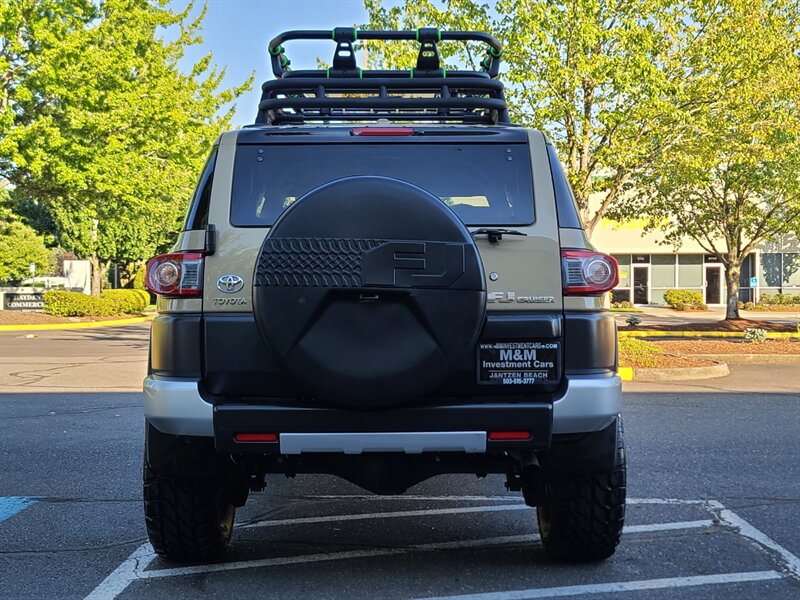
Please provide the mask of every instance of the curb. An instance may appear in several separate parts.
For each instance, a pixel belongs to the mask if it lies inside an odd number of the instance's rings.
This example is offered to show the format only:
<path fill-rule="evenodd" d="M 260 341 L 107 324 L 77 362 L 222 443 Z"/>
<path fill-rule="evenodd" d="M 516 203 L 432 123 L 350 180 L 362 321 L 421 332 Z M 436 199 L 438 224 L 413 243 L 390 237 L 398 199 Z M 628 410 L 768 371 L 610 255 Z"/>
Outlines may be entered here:
<path fill-rule="evenodd" d="M 619 367 L 617 372 L 619 376 L 622 381 L 634 381 L 634 369 L 630 367 Z"/>
<path fill-rule="evenodd" d="M 723 377 L 731 374 L 727 362 L 720 362 L 714 365 L 701 367 L 667 368 L 642 368 L 618 367 L 618 374 L 622 381 L 661 382 L 699 380 Z"/>
<path fill-rule="evenodd" d="M 140 317 L 107 321 L 44 324 L 14 325 L 0 325 L 0 332 L 15 331 L 32 331 L 53 330 L 76 329 L 94 328 L 132 324 L 145 322 L 153 320 L 153 316 Z"/>
<path fill-rule="evenodd" d="M 743 338 L 745 332 L 713 331 L 693 331 L 689 330 L 681 331 L 664 331 L 660 330 L 656 331 L 640 330 L 618 330 L 618 337 L 707 337 L 711 338 L 715 337 L 726 338 Z M 790 332 L 767 332 L 767 339 L 800 339 L 800 333 Z"/>
<path fill-rule="evenodd" d="M 730 365 L 746 365 L 750 364 L 757 365 L 800 365 L 800 355 L 768 354 L 696 354 L 694 357 L 726 362 Z"/>

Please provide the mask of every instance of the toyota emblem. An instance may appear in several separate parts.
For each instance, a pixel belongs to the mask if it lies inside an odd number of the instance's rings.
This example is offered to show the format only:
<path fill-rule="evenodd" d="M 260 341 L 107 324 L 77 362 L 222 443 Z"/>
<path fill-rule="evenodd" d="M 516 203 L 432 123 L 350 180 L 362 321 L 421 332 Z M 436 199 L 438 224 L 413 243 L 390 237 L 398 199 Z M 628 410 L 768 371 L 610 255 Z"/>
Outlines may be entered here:
<path fill-rule="evenodd" d="M 224 293 L 228 293 L 229 294 L 241 291 L 244 286 L 244 281 L 240 276 L 232 274 L 224 275 L 219 278 L 216 285 L 217 289 Z"/>

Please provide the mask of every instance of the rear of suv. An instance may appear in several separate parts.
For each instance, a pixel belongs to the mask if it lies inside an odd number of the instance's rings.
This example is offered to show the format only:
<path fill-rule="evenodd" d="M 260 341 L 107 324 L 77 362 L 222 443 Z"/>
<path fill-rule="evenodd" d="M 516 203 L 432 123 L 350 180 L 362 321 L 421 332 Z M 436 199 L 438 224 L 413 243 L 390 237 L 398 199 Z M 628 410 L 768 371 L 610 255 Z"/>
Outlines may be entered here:
<path fill-rule="evenodd" d="M 507 487 L 536 509 L 543 546 L 555 557 L 592 561 L 610 556 L 618 544 L 624 520 L 626 477 L 614 319 L 602 309 L 602 295 L 618 283 L 615 260 L 593 249 L 584 234 L 571 192 L 551 142 L 541 133 L 511 124 L 498 72 L 502 47 L 487 33 L 428 30 L 380 32 L 338 28 L 331 31 L 294 31 L 280 35 L 268 46 L 276 79 L 265 83 L 255 125 L 223 134 L 209 155 L 175 248 L 148 263 L 147 286 L 158 295 L 159 314 L 152 325 L 149 369 L 144 384 L 146 428 L 144 476 L 145 517 L 155 552 L 174 560 L 207 560 L 219 554 L 230 542 L 235 511 L 273 475 L 336 474 L 376 494 L 398 494 L 438 474 L 505 475 Z M 356 66 L 353 43 L 363 39 L 416 40 L 421 45 L 416 67 L 408 71 L 363 71 Z M 333 39 L 337 44 L 332 67 L 324 71 L 291 71 L 282 44 L 291 39 Z M 483 71 L 446 71 L 440 67 L 437 44 L 453 40 L 483 42 L 488 48 Z"/>

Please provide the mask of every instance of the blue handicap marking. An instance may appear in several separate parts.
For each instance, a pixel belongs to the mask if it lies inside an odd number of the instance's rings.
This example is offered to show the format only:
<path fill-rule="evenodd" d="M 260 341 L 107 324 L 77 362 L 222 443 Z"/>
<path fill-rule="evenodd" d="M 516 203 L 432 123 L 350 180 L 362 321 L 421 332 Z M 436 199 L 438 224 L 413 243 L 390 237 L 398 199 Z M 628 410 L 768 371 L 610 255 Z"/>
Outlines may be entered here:
<path fill-rule="evenodd" d="M 0 522 L 5 521 L 19 512 L 32 505 L 38 502 L 37 498 L 21 496 L 11 496 L 9 497 L 0 497 Z"/>

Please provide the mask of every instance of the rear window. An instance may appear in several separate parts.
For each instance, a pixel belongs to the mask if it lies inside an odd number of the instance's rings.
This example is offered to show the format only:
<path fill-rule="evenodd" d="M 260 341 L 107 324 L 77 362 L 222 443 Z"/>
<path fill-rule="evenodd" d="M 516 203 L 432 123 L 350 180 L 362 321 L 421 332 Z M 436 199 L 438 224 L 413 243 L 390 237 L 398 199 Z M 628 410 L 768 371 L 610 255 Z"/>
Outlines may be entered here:
<path fill-rule="evenodd" d="M 236 154 L 232 195 L 231 223 L 236 226 L 270 226 L 285 209 L 307 192 L 327 182 L 347 176 L 370 175 L 386 176 L 410 182 L 434 194 L 451 207 L 466 225 L 528 225 L 534 222 L 531 169 L 527 144 L 437 144 L 425 143 L 379 144 L 355 143 L 344 145 L 335 144 L 315 145 L 238 145 Z"/>

